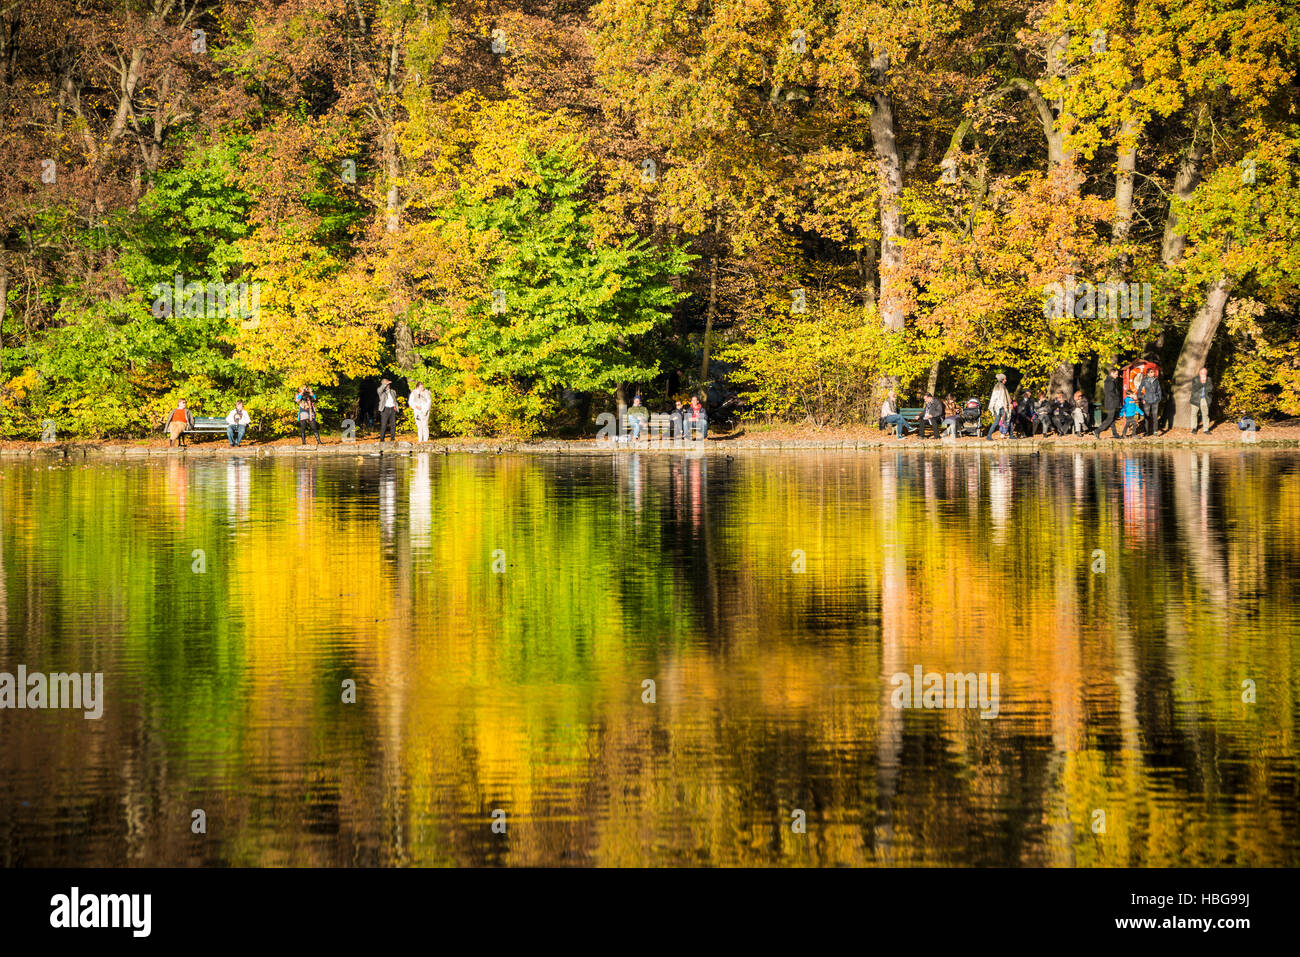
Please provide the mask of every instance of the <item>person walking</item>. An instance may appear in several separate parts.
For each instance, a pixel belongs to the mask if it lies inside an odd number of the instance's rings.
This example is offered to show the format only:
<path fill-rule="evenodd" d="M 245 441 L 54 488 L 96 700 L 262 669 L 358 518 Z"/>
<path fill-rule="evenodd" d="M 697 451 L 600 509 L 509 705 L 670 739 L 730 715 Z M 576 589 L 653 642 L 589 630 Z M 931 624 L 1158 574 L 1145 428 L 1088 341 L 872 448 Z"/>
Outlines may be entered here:
<path fill-rule="evenodd" d="M 417 441 L 421 443 L 427 442 L 429 437 L 428 423 L 432 402 L 431 393 L 425 387 L 423 382 L 418 382 L 408 399 L 408 404 L 413 412 L 417 431 Z"/>
<path fill-rule="evenodd" d="M 1101 432 L 1109 426 L 1113 437 L 1117 439 L 1121 436 L 1116 429 L 1116 421 L 1122 408 L 1123 392 L 1123 386 L 1120 376 L 1120 371 L 1118 367 L 1112 367 L 1103 384 L 1103 415 L 1102 420 L 1095 430 L 1096 437 L 1100 438 Z"/>
<path fill-rule="evenodd" d="M 1011 412 L 1011 398 L 1006 386 L 1006 375 L 1000 372 L 996 376 L 996 383 L 990 398 L 989 409 L 993 419 L 985 439 L 991 441 L 995 431 L 1001 431 L 1005 436 L 1009 431 L 1009 420 Z"/>
<path fill-rule="evenodd" d="M 381 384 L 377 390 L 381 432 L 380 443 L 384 442 L 386 436 L 391 433 L 392 441 L 396 443 L 396 433 L 395 426 L 398 408 L 396 392 L 391 388 L 391 380 L 385 378 L 381 380 Z"/>
<path fill-rule="evenodd" d="M 1210 403 L 1213 392 L 1213 383 L 1208 374 L 1208 370 L 1203 367 L 1199 371 L 1197 378 L 1192 381 L 1190 400 L 1192 411 L 1192 435 L 1198 431 L 1198 412 L 1199 414 L 1199 428 L 1203 430 L 1204 434 L 1209 434 L 1212 428 L 1210 420 Z"/>
<path fill-rule="evenodd" d="M 1141 387 L 1137 393 L 1139 403 L 1143 409 L 1143 413 L 1147 421 L 1147 431 L 1148 437 L 1154 437 L 1158 431 L 1158 417 L 1162 394 L 1158 371 L 1143 377 Z"/>
<path fill-rule="evenodd" d="M 251 426 L 251 418 L 245 409 L 242 400 L 237 400 L 233 409 L 228 414 L 226 418 L 227 427 L 226 431 L 230 447 L 240 446 L 246 431 Z"/>
<path fill-rule="evenodd" d="M 316 407 L 316 396 L 309 385 L 304 385 L 296 395 L 294 400 L 298 407 L 298 423 L 300 431 L 301 444 L 305 445 L 308 428 L 312 429 L 318 445 L 322 444 L 319 434 L 318 419 Z"/>
<path fill-rule="evenodd" d="M 194 422 L 191 412 L 187 409 L 185 400 L 178 400 L 177 405 L 164 420 L 164 431 L 168 434 L 168 447 L 174 447 L 178 441 L 181 448 L 185 447 L 184 435 L 187 430 L 193 428 Z"/>

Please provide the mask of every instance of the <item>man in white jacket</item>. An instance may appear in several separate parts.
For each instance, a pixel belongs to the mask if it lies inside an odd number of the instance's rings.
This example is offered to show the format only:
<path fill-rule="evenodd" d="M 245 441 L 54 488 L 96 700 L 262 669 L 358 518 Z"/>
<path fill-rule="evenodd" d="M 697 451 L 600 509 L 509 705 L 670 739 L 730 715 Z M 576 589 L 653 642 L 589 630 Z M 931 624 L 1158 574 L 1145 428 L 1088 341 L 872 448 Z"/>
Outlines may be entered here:
<path fill-rule="evenodd" d="M 432 400 L 431 394 L 420 381 L 409 395 L 408 404 L 413 412 L 417 430 L 417 441 L 423 443 L 428 441 L 428 423 Z"/>
<path fill-rule="evenodd" d="M 240 445 L 247 429 L 251 424 L 251 418 L 245 409 L 242 400 L 236 402 L 234 407 L 226 417 L 227 427 L 227 435 L 230 447 L 235 447 Z"/>

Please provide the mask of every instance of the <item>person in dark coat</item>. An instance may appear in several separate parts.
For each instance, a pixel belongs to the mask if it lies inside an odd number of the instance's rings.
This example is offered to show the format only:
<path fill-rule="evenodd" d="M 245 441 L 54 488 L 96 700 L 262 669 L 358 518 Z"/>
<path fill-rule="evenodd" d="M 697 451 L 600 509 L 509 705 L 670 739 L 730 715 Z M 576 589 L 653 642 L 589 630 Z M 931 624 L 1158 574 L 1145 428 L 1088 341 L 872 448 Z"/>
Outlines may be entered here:
<path fill-rule="evenodd" d="M 1143 409 L 1143 413 L 1148 425 L 1147 436 L 1153 436 L 1157 434 L 1159 409 L 1162 398 L 1162 392 L 1158 371 L 1144 376 L 1138 394 L 1139 403 Z"/>
<path fill-rule="evenodd" d="M 920 430 L 921 439 L 925 439 L 927 425 L 931 430 L 934 438 L 940 439 L 944 416 L 944 408 L 942 403 L 931 394 L 925 393 Z"/>
<path fill-rule="evenodd" d="M 385 378 L 381 380 L 381 384 L 377 391 L 381 433 L 380 441 L 381 445 L 387 436 L 391 435 L 391 439 L 395 444 L 396 440 L 395 426 L 398 410 L 398 398 L 396 393 L 391 387 L 391 380 Z"/>
<path fill-rule="evenodd" d="M 1034 404 L 1034 436 L 1041 430 L 1045 438 L 1052 424 L 1051 415 L 1051 403 L 1047 396 L 1045 390 L 1041 390 Z"/>
<path fill-rule="evenodd" d="M 1198 432 L 1198 413 L 1199 415 L 1199 426 L 1207 435 L 1211 431 L 1210 412 L 1210 403 L 1213 392 L 1213 383 L 1206 368 L 1200 368 L 1197 378 L 1193 380 L 1191 387 L 1190 402 L 1192 413 L 1192 434 Z"/>
<path fill-rule="evenodd" d="M 1122 404 L 1122 398 L 1123 387 L 1119 367 L 1112 367 L 1103 384 L 1103 415 L 1102 420 L 1095 433 L 1099 439 L 1103 430 L 1109 426 L 1115 439 L 1121 438 L 1116 428 L 1116 423 Z"/>
<path fill-rule="evenodd" d="M 1063 391 L 1058 390 L 1056 396 L 1051 400 L 1050 413 L 1052 425 L 1058 436 L 1064 436 L 1070 433 L 1072 429 L 1072 421 L 1071 406 Z"/>

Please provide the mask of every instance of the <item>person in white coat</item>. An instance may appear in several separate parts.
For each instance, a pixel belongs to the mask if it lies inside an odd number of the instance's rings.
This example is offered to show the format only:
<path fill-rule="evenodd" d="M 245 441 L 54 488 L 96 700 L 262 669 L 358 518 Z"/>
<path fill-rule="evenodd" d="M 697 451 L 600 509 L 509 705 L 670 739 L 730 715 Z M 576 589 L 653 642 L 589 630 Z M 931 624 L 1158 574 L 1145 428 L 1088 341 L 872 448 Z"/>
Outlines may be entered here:
<path fill-rule="evenodd" d="M 998 373 L 996 377 L 997 381 L 991 395 L 989 407 L 993 420 L 987 435 L 986 440 L 992 440 L 995 431 L 1000 430 L 1005 433 L 1009 432 L 1011 408 L 1011 398 L 1006 386 L 1006 374 Z"/>
<path fill-rule="evenodd" d="M 234 407 L 226 416 L 228 442 L 231 447 L 238 447 L 241 443 L 246 431 L 251 426 L 251 419 L 241 400 L 236 402 Z"/>
<path fill-rule="evenodd" d="M 429 437 L 428 423 L 432 402 L 431 394 L 420 381 L 409 395 L 408 404 L 413 413 L 417 430 L 417 441 L 421 443 L 427 442 Z"/>

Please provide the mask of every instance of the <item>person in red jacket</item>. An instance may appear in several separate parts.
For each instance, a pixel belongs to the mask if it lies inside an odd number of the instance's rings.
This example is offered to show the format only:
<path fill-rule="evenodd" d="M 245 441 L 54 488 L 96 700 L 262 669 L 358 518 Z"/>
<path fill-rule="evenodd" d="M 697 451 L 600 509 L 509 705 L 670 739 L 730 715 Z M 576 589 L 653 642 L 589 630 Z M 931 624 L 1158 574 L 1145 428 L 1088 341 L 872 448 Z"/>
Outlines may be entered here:
<path fill-rule="evenodd" d="M 186 407 L 185 400 L 178 400 L 177 407 L 170 412 L 164 421 L 164 429 L 168 436 L 169 447 L 174 447 L 179 440 L 180 447 L 185 447 L 183 435 L 187 430 L 193 428 L 194 421 L 191 413 Z"/>
<path fill-rule="evenodd" d="M 701 403 L 698 396 L 692 396 L 690 407 L 685 410 L 686 430 L 691 439 L 695 437 L 697 430 L 701 439 L 707 439 L 708 429 L 708 421 L 707 412 Z"/>

